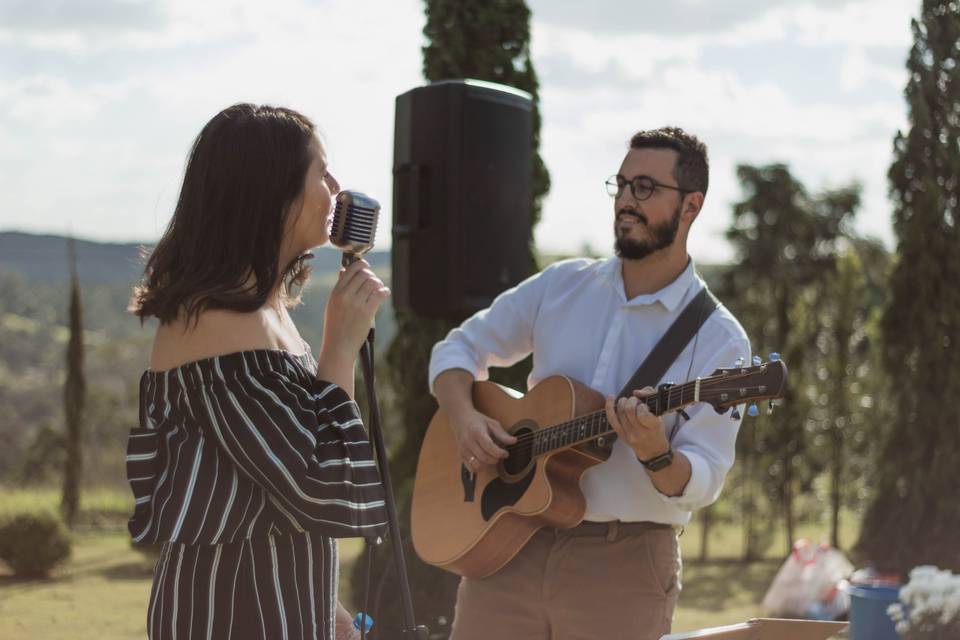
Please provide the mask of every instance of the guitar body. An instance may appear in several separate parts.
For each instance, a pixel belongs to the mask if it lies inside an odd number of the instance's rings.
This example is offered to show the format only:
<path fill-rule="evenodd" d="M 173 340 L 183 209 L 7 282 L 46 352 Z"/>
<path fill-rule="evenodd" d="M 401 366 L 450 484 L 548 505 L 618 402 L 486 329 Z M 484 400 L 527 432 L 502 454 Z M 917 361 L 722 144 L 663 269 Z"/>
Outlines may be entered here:
<path fill-rule="evenodd" d="M 463 464 L 455 436 L 444 412 L 438 411 L 429 426 L 420 451 L 412 501 L 411 525 L 414 547 L 423 561 L 464 576 L 476 578 L 491 575 L 512 559 L 539 528 L 546 526 L 565 528 L 576 526 L 583 518 L 586 504 L 578 483 L 584 471 L 605 459 L 605 455 L 583 444 L 533 459 L 526 464 L 521 460 L 471 474 Z M 552 376 L 542 381 L 524 397 L 492 382 L 478 382 L 473 385 L 473 402 L 478 411 L 496 420 L 516 437 L 604 408 L 604 397 L 599 393 L 565 376 Z"/>

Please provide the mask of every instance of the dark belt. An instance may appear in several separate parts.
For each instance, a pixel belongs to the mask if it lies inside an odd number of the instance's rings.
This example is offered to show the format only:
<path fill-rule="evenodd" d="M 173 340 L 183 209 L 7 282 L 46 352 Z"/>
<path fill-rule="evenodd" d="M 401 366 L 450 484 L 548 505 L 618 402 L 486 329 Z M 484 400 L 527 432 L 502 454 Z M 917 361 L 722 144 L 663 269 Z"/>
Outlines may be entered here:
<path fill-rule="evenodd" d="M 615 520 L 606 522 L 584 521 L 572 528 L 564 529 L 554 529 L 557 535 L 563 535 L 579 537 L 595 536 L 604 537 L 611 541 L 616 539 L 618 535 L 622 536 L 639 535 L 646 532 L 658 530 L 673 530 L 679 532 L 682 528 L 677 525 L 644 521 L 634 522 L 624 522 Z"/>

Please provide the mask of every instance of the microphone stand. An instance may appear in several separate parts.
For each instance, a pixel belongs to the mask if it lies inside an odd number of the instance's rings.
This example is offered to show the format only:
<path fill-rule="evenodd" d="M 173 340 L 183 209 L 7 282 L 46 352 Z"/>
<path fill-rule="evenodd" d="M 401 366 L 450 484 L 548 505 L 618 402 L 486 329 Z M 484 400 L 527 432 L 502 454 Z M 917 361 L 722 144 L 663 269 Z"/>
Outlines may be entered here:
<path fill-rule="evenodd" d="M 406 640 L 429 640 L 429 629 L 423 625 L 416 625 L 405 557 L 403 551 L 396 505 L 382 431 L 381 417 L 374 384 L 374 345 L 375 329 L 371 328 L 360 352 L 360 358 L 367 392 L 370 417 L 369 436 L 375 450 L 380 477 L 385 490 L 385 499 L 388 515 L 389 534 L 400 587 L 405 625 L 402 637 Z M 361 634 L 365 636 L 365 626 L 362 622 Z M 349 259 L 345 253 L 344 264 Z M 368 546 L 372 542 L 368 539 Z"/>

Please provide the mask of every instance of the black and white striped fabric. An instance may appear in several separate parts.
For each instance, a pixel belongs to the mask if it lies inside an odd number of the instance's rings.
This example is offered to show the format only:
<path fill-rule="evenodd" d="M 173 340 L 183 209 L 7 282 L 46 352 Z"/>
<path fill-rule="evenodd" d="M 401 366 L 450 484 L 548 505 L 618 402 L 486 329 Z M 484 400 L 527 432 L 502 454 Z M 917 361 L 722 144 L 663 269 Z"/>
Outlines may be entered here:
<path fill-rule="evenodd" d="M 128 527 L 135 542 L 164 543 L 156 570 L 149 608 L 149 638 L 332 638 L 337 585 L 336 537 L 382 536 L 387 521 L 382 483 L 356 405 L 339 386 L 315 379 L 313 357 L 274 350 L 250 350 L 201 360 L 162 372 L 145 371 L 140 384 L 140 428 L 130 431 L 126 470 L 137 503 Z"/>
<path fill-rule="evenodd" d="M 334 639 L 338 565 L 336 539 L 304 533 L 272 534 L 266 538 L 214 545 L 192 545 L 174 542 L 164 543 L 156 568 L 147 614 L 148 635 L 149 639 L 218 640 Z"/>

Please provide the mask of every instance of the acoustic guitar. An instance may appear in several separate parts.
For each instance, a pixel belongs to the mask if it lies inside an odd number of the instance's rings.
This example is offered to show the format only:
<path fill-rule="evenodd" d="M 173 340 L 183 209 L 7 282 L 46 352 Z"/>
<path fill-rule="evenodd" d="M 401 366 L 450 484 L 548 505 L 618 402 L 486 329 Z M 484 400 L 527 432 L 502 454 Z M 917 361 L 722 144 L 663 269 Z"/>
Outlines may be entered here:
<path fill-rule="evenodd" d="M 430 422 L 419 456 L 412 501 L 411 526 L 414 548 L 423 561 L 464 576 L 476 578 L 489 576 L 513 558 L 540 527 L 572 528 L 582 521 L 586 504 L 579 485 L 582 474 L 589 468 L 607 459 L 610 450 L 596 446 L 615 435 L 605 416 L 603 394 L 559 374 L 543 380 L 525 396 L 489 381 L 473 383 L 472 396 L 476 410 L 498 421 L 518 442 L 505 447 L 510 455 L 494 467 L 486 466 L 474 474 L 462 463 L 457 442 L 444 411 L 438 411 Z M 751 366 L 716 370 L 712 375 L 677 385 L 666 384 L 643 400 L 655 415 L 662 415 L 699 402 L 709 403 L 720 413 L 750 402 L 750 415 L 755 415 L 758 401 L 780 399 L 784 391 L 788 369 L 781 360 Z"/>

